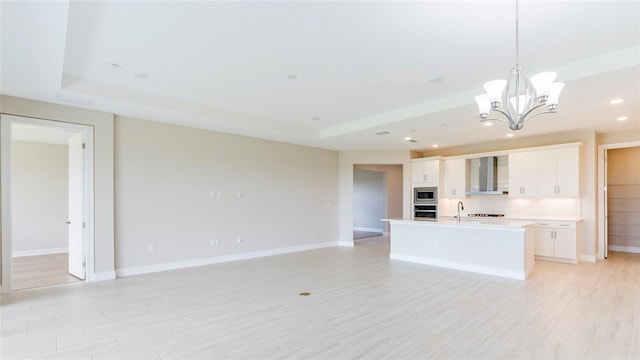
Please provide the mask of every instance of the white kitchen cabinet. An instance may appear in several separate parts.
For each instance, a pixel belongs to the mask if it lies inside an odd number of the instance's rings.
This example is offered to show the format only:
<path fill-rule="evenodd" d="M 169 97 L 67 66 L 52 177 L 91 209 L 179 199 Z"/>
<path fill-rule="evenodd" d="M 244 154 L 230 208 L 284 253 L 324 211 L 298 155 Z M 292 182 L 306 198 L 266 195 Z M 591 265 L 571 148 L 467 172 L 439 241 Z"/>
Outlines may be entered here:
<path fill-rule="evenodd" d="M 550 222 L 540 222 L 535 227 L 535 254 L 538 259 L 542 260 L 562 262 L 576 264 L 578 259 L 577 246 L 577 235 L 576 222 L 562 222 L 552 221 Z"/>
<path fill-rule="evenodd" d="M 579 147 L 538 151 L 538 196 L 551 198 L 558 197 L 579 197 Z"/>
<path fill-rule="evenodd" d="M 443 174 L 443 167 L 442 162 L 439 158 L 437 159 L 425 158 L 427 159 L 413 159 L 411 167 L 412 175 L 412 180 L 413 186 L 440 186 L 441 178 Z"/>
<path fill-rule="evenodd" d="M 444 164 L 445 174 L 444 179 L 445 197 L 450 198 L 464 198 L 466 190 L 466 159 L 451 159 L 445 161 Z"/>
<path fill-rule="evenodd" d="M 520 153 L 508 154 L 509 168 L 508 172 L 509 176 L 509 198 L 523 198 L 536 197 L 538 194 L 538 156 L 537 152 L 524 152 Z"/>

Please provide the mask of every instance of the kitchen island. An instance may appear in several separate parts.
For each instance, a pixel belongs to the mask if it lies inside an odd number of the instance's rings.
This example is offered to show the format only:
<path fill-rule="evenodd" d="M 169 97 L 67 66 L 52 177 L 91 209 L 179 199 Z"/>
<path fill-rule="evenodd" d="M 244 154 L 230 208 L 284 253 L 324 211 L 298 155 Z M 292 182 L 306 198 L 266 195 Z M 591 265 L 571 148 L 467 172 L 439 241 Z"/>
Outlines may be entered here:
<path fill-rule="evenodd" d="M 453 269 L 524 280 L 533 272 L 535 244 L 533 226 L 536 222 L 507 220 L 466 220 L 459 223 L 455 220 L 449 219 L 435 222 L 400 219 L 382 219 L 390 223 L 390 259 L 400 260 Z"/>

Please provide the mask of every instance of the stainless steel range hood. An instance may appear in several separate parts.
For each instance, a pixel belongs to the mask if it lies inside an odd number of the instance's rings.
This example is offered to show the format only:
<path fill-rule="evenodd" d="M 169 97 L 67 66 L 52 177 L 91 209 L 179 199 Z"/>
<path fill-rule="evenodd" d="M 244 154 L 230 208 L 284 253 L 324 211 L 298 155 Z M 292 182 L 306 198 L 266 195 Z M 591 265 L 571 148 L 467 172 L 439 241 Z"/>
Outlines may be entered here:
<path fill-rule="evenodd" d="M 468 195 L 498 195 L 507 194 L 507 191 L 498 190 L 497 178 L 498 179 L 497 173 L 498 165 L 497 167 L 498 159 L 494 156 L 485 157 L 479 158 L 479 183 L 478 188 L 466 193 Z"/>

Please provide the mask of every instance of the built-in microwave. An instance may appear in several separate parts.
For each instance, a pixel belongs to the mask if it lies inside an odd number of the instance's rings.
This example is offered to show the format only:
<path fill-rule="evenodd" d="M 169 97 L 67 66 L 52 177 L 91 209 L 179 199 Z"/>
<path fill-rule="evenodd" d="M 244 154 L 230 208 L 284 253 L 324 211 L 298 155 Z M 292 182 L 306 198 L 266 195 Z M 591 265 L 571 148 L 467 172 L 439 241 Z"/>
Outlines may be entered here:
<path fill-rule="evenodd" d="M 414 190 L 414 204 L 429 204 L 438 202 L 438 191 L 437 187 L 415 187 Z"/>

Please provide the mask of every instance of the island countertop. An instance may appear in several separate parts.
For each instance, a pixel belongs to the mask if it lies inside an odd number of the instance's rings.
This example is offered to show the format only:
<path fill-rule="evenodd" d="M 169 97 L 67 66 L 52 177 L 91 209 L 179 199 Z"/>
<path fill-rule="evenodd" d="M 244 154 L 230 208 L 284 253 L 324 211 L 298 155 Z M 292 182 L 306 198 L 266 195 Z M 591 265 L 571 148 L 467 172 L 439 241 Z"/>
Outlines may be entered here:
<path fill-rule="evenodd" d="M 396 223 L 412 224 L 430 226 L 444 226 L 467 227 L 471 227 L 475 228 L 479 227 L 488 228 L 486 227 L 505 230 L 512 229 L 514 230 L 523 228 L 527 226 L 533 226 L 538 222 L 531 220 L 499 219 L 485 219 L 487 218 L 480 219 L 462 218 L 459 223 L 456 219 L 448 218 L 442 218 L 437 221 L 414 220 L 402 218 L 391 219 L 381 219 L 382 221 L 386 221 L 391 224 Z"/>

